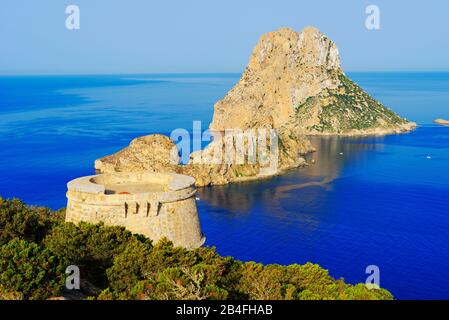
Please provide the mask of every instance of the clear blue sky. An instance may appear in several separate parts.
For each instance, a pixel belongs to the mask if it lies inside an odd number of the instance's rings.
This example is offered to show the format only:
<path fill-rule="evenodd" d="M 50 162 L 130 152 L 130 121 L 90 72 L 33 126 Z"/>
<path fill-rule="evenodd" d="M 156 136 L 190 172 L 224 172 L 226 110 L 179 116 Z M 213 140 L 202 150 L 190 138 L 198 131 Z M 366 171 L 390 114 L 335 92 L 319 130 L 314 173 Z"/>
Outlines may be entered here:
<path fill-rule="evenodd" d="M 286 26 L 299 30 L 310 24 L 320 29 L 336 42 L 340 50 L 343 67 L 348 71 L 394 71 L 449 70 L 449 0 L 416 1 L 393 0 L 346 0 L 342 1 L 328 0 L 256 0 L 177 0 L 70 0 L 1 0 L 0 5 L 0 74 L 150 73 L 171 72 L 241 72 L 246 64 L 253 47 L 263 33 Z M 370 4 L 379 5 L 381 12 L 381 30 L 371 31 L 365 28 L 365 7 Z M 78 5 L 81 12 L 81 30 L 70 31 L 65 28 L 65 7 L 70 4 Z"/>

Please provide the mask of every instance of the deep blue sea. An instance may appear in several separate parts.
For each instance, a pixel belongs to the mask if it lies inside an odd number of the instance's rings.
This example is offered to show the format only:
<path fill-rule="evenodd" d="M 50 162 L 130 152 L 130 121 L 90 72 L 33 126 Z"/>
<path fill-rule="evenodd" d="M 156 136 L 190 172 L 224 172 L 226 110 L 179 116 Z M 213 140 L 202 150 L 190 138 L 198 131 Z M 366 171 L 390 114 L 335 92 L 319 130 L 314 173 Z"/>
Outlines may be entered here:
<path fill-rule="evenodd" d="M 333 277 L 343 277 L 351 283 L 366 281 L 365 268 L 369 265 L 380 266 L 380 285 L 388 289 L 399 299 L 449 299 L 449 127 L 433 125 L 432 120 L 439 117 L 449 119 L 449 73 L 354 73 L 348 75 L 375 97 L 398 113 L 420 124 L 413 133 L 379 138 L 313 138 L 318 151 L 310 156 L 317 163 L 307 168 L 293 170 L 282 176 L 264 181 L 200 189 L 198 205 L 203 230 L 207 238 L 207 245 L 216 246 L 219 253 L 245 260 L 284 264 L 314 262 L 329 270 Z M 212 118 L 214 104 L 238 81 L 238 74 L 185 74 L 181 75 L 152 75 L 0 77 L 0 194 L 4 197 L 18 197 L 30 204 L 58 208 L 66 206 L 66 183 L 76 177 L 92 174 L 94 160 L 126 147 L 132 138 L 153 133 L 168 133 L 177 128 L 192 129 L 192 120 L 201 120 L 205 130 Z"/>

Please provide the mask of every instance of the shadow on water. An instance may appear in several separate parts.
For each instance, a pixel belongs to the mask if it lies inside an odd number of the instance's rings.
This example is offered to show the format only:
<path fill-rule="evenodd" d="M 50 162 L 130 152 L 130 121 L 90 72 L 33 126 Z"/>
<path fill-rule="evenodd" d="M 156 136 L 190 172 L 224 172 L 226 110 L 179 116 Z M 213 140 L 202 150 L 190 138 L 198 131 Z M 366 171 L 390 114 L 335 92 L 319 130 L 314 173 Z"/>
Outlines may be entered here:
<path fill-rule="evenodd" d="M 197 194 L 200 199 L 215 207 L 225 209 L 229 218 L 233 218 L 251 213 L 253 208 L 257 206 L 265 207 L 272 214 L 282 216 L 289 213 L 288 203 L 283 203 L 283 199 L 295 197 L 294 214 L 300 219 L 302 215 L 298 215 L 298 208 L 312 208 L 323 196 L 323 192 L 332 190 L 332 182 L 343 175 L 345 166 L 354 162 L 358 163 L 370 156 L 370 151 L 382 151 L 382 138 L 320 137 L 315 136 L 310 138 L 317 151 L 306 156 L 310 165 L 304 168 L 294 169 L 289 171 L 283 175 L 262 181 L 231 184 L 223 186 L 216 186 L 199 188 Z"/>

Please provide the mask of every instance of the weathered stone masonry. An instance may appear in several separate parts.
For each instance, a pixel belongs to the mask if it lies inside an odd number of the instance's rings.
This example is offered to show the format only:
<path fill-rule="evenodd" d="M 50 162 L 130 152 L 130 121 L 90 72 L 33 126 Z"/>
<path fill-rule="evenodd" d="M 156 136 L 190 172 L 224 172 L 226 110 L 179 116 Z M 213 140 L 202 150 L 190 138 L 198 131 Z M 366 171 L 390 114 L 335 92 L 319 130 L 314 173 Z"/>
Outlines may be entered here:
<path fill-rule="evenodd" d="M 201 231 L 195 200 L 195 180 L 191 177 L 177 174 L 167 173 L 139 172 L 141 173 L 119 173 L 103 174 L 78 178 L 68 183 L 66 221 L 75 222 L 84 221 L 94 223 L 102 221 L 107 225 L 120 225 L 135 233 L 144 234 L 155 242 L 165 236 L 177 246 L 182 246 L 190 249 L 198 247 L 204 243 L 205 239 Z"/>

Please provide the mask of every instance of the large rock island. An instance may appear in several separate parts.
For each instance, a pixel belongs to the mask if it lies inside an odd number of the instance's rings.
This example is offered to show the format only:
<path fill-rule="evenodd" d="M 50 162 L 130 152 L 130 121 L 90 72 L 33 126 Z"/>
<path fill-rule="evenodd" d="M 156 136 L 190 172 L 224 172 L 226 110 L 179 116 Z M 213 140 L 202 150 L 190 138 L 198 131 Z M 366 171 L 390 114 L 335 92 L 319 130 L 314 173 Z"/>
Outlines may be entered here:
<path fill-rule="evenodd" d="M 195 177 L 197 186 L 216 185 L 264 178 L 280 174 L 291 168 L 307 165 L 302 155 L 315 151 L 306 135 L 378 135 L 407 132 L 415 128 L 416 124 L 400 117 L 377 101 L 364 91 L 347 77 L 341 68 L 338 50 L 335 44 L 317 29 L 309 27 L 299 33 L 287 28 L 265 34 L 260 39 L 240 80 L 228 93 L 224 98 L 215 104 L 213 118 L 210 129 L 217 134 L 214 139 L 204 150 L 193 153 L 188 164 L 180 165 L 176 147 L 167 136 L 155 135 L 138 138 L 132 141 L 129 147 L 113 155 L 97 160 L 94 165 L 98 173 L 149 171 L 162 172 L 177 172 Z M 237 149 L 242 148 L 235 143 L 241 138 L 241 131 L 262 130 L 274 130 L 277 149 L 268 148 L 269 142 L 263 148 L 264 158 L 276 159 L 276 165 L 268 167 L 260 163 L 260 155 L 255 163 L 247 162 L 243 163 L 224 161 L 217 163 L 212 160 L 230 144 Z M 230 140 L 221 134 L 228 131 L 237 132 Z M 242 145 L 248 148 L 248 138 Z"/>
<path fill-rule="evenodd" d="M 268 126 L 275 128 L 286 126 L 298 128 L 305 134 L 361 135 L 398 133 L 408 131 L 414 128 L 415 124 L 403 119 L 371 97 L 345 75 L 340 65 L 339 53 L 336 44 L 314 27 L 308 27 L 299 33 L 287 28 L 265 34 L 261 37 L 239 82 L 222 100 L 216 103 L 211 128 L 217 130 L 223 130 L 227 128 L 242 128 Z"/>

